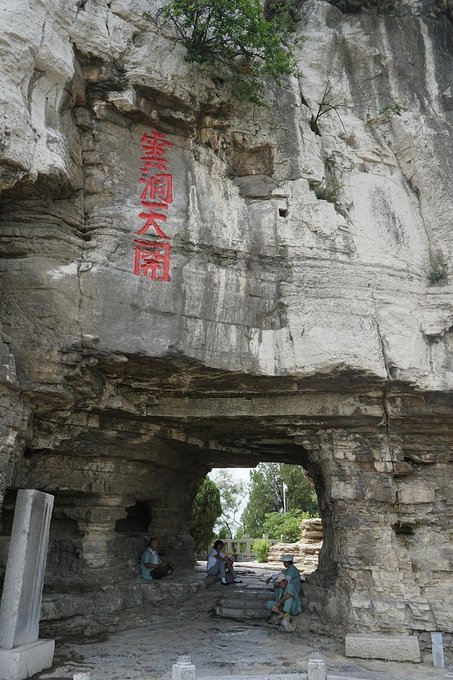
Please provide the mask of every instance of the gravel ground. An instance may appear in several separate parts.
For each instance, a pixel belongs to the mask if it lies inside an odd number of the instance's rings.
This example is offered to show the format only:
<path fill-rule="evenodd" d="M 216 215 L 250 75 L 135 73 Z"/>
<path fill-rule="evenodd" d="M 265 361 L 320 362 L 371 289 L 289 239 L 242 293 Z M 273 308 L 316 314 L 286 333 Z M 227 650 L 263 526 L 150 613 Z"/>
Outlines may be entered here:
<path fill-rule="evenodd" d="M 199 678 L 245 675 L 250 676 L 299 673 L 306 672 L 309 652 L 321 651 L 327 663 L 329 673 L 344 676 L 345 680 L 437 680 L 444 677 L 445 671 L 436 670 L 428 664 L 409 664 L 347 659 L 343 653 L 343 645 L 334 639 L 309 633 L 286 633 L 274 628 L 262 621 L 236 621 L 214 616 L 214 607 L 219 595 L 225 591 L 216 584 L 205 591 L 194 594 L 178 604 L 164 603 L 158 607 L 150 605 L 105 618 L 103 622 L 104 634 L 95 639 L 73 638 L 57 644 L 54 668 L 35 676 L 41 680 L 68 680 L 75 672 L 90 671 L 94 680 L 154 680 L 171 678 L 171 669 L 178 655 L 190 653 Z M 263 572 L 262 566 L 239 564 L 238 571 L 243 573 L 244 585 L 256 585 Z"/>

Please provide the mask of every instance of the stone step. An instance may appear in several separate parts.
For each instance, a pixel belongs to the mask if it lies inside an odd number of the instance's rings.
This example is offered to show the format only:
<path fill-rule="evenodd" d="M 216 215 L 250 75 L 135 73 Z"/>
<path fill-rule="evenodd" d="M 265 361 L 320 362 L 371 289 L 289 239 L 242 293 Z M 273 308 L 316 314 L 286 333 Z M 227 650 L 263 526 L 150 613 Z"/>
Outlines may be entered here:
<path fill-rule="evenodd" d="M 224 593 L 219 599 L 216 608 L 216 615 L 230 618 L 251 619 L 264 619 L 267 615 L 267 611 L 265 607 L 265 601 L 273 599 L 273 591 L 264 588 L 256 589 L 248 589 L 244 588 Z"/>
<path fill-rule="evenodd" d="M 231 609 L 235 609 L 254 608 L 264 610 L 265 606 L 265 600 L 259 601 L 252 600 L 248 601 L 244 600 L 231 600 L 227 599 L 222 601 L 218 601 L 217 604 L 219 606 Z M 267 599 L 272 599 L 271 597 Z"/>
<path fill-rule="evenodd" d="M 251 604 L 243 606 L 242 608 L 219 605 L 216 606 L 215 610 L 217 615 L 223 617 L 244 619 L 242 618 L 259 619 L 264 619 L 268 615 L 264 605 L 260 607 Z"/>
<path fill-rule="evenodd" d="M 246 603 L 254 602 L 261 604 L 268 600 L 273 599 L 273 592 L 271 591 L 265 592 L 258 595 L 254 593 L 250 595 L 242 593 L 233 593 L 220 596 L 218 603 L 223 605 L 234 606 L 242 606 Z"/>
<path fill-rule="evenodd" d="M 222 605 L 222 607 L 228 607 L 239 608 L 249 606 L 253 604 L 257 607 L 264 607 L 264 603 L 273 599 L 273 594 L 269 593 L 267 597 L 254 598 L 236 597 L 222 597 L 216 603 Z"/>

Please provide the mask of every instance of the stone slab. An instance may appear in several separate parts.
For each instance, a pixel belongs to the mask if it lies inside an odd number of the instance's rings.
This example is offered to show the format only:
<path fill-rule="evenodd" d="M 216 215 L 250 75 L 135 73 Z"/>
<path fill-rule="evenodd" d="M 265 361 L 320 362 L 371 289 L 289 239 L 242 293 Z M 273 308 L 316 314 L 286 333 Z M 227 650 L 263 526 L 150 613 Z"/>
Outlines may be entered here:
<path fill-rule="evenodd" d="M 0 680 L 24 680 L 43 670 L 51 667 L 53 662 L 55 640 L 39 640 L 39 641 L 11 649 L 0 649 Z"/>
<path fill-rule="evenodd" d="M 0 612 L 0 647 L 6 649 L 16 648 L 37 641 L 39 636 L 39 624 L 42 594 L 49 536 L 49 530 L 54 498 L 52 495 L 34 490 L 22 489 L 18 491 L 8 555 Z"/>
<path fill-rule="evenodd" d="M 241 608 L 229 607 L 216 606 L 216 614 L 219 616 L 229 618 L 258 618 L 265 619 L 268 615 L 268 611 L 264 607 L 260 608 L 252 607 L 245 607 Z"/>
<path fill-rule="evenodd" d="M 398 635 L 374 634 L 348 634 L 345 639 L 345 653 L 347 657 L 354 657 L 368 659 L 381 659 L 391 661 L 408 661 L 417 663 L 421 662 L 421 657 L 418 638 L 416 636 Z"/>

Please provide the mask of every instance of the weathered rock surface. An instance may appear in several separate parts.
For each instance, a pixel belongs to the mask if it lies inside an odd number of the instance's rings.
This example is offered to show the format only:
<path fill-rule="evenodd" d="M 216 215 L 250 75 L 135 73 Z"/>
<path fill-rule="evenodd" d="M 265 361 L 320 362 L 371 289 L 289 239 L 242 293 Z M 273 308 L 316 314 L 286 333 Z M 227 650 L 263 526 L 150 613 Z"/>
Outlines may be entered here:
<path fill-rule="evenodd" d="M 303 464 L 316 483 L 325 534 L 319 568 L 305 588 L 314 622 L 338 634 L 368 630 L 417 633 L 452 629 L 452 464 L 453 314 L 452 292 L 453 32 L 448 3 L 405 0 L 398 12 L 349 14 L 323 1 L 306 3 L 305 45 L 299 56 L 304 76 L 269 92 L 269 109 L 257 110 L 232 102 L 221 80 L 183 60 L 183 48 L 142 19 L 147 0 L 88 0 L 70 5 L 62 0 L 8 0 L 1 5 L 1 234 L 0 443 L 5 535 L 17 487 L 35 487 L 56 495 L 47 588 L 75 592 L 121 591 L 121 582 L 137 576 L 137 560 L 148 528 L 161 535 L 167 552 L 178 561 L 190 560 L 192 544 L 187 532 L 191 502 L 200 480 L 212 466 L 245 466 L 268 460 Z M 175 190 L 166 228 L 173 242 L 170 282 L 134 275 L 133 240 L 140 208 L 140 136 L 154 128 L 166 133 L 173 146 L 167 155 Z M 312 124 L 327 96 L 331 110 Z"/>

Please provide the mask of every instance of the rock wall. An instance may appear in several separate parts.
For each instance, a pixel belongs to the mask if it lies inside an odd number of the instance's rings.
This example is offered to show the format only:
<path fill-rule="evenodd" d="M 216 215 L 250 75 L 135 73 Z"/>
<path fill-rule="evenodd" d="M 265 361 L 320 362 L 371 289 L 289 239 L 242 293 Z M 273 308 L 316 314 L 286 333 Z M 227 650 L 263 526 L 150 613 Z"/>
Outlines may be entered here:
<path fill-rule="evenodd" d="M 453 28 L 446 3 L 406 0 L 397 11 L 345 13 L 328 2 L 306 0 L 303 49 L 298 53 L 304 76 L 268 90 L 269 108 L 257 109 L 233 101 L 221 76 L 185 62 L 183 47 L 142 19 L 148 0 L 86 0 L 70 5 L 62 0 L 10 1 L 2 3 L 1 158 L 1 363 L 0 384 L 3 516 L 5 536 L 17 487 L 35 487 L 56 494 L 47 585 L 52 592 L 87 589 L 118 588 L 137 576 L 137 558 L 148 530 L 161 535 L 168 554 L 183 564 L 191 553 L 190 506 L 199 481 L 212 466 L 245 466 L 268 460 L 302 464 L 314 478 L 326 532 L 319 567 L 306 590 L 314 625 L 338 634 L 360 630 L 422 631 L 451 629 L 453 608 L 448 583 L 452 571 L 451 501 L 453 345 L 452 263 L 452 96 Z M 165 228 L 172 243 L 170 281 L 134 274 L 134 239 L 139 223 L 141 136 L 154 129 L 166 134 L 174 191 Z"/>

